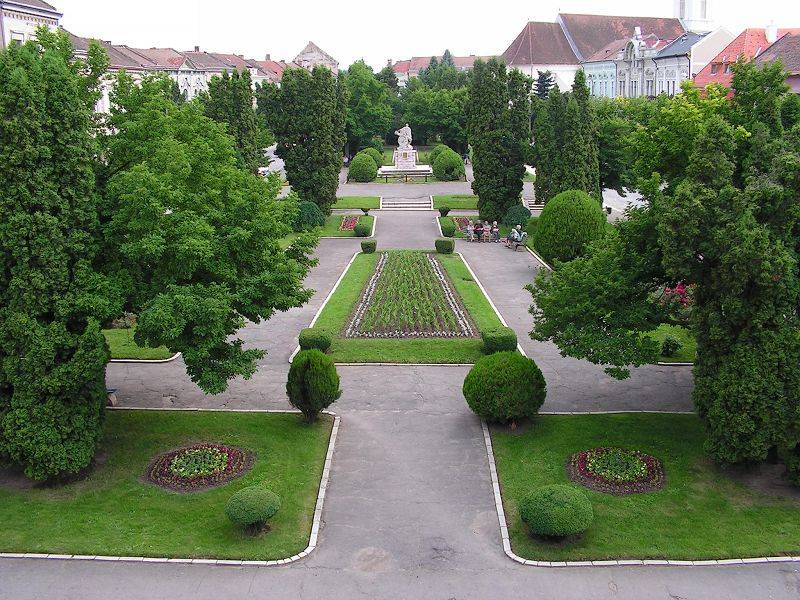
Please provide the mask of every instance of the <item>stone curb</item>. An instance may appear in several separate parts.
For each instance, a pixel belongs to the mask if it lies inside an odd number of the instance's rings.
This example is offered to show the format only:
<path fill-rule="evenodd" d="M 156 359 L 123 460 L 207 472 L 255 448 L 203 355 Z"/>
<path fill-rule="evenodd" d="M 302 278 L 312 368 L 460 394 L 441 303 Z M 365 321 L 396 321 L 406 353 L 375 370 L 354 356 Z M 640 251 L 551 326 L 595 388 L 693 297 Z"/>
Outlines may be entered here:
<path fill-rule="evenodd" d="M 481 425 L 486 449 L 499 527 L 504 553 L 513 561 L 525 566 L 552 568 L 567 567 L 614 567 L 637 566 L 714 566 L 800 562 L 800 556 L 781 556 L 746 558 L 710 560 L 685 560 L 629 559 L 607 560 L 565 561 L 538 561 L 525 559 L 515 554 L 511 547 L 510 538 L 508 531 L 490 433 L 486 421 L 481 421 Z M 691 413 L 664 411 L 598 411 L 585 413 L 543 412 L 539 414 L 562 415 L 609 414 L 632 413 L 687 414 Z"/>
<path fill-rule="evenodd" d="M 108 363 L 118 363 L 141 364 L 160 364 L 169 363 L 175 360 L 181 356 L 180 351 L 171 357 L 167 359 L 157 359 L 153 360 L 141 359 L 110 359 Z"/>
<path fill-rule="evenodd" d="M 0 553 L 0 558 L 17 559 L 79 560 L 84 561 L 128 562 L 169 563 L 194 564 L 225 566 L 260 566 L 265 567 L 286 565 L 302 559 L 314 551 L 318 544 L 318 537 L 322 522 L 323 507 L 330 476 L 332 460 L 341 419 L 336 413 L 326 411 L 322 413 L 335 417 L 330 436 L 316 501 L 308 546 L 296 555 L 287 558 L 263 561 L 251 560 L 171 558 L 163 557 L 146 557 L 60 554 L 44 553 Z M 301 411 L 273 409 L 243 409 L 239 410 L 219 409 L 177 408 L 115 407 L 110 410 L 172 411 L 219 412 L 250 413 L 283 413 L 300 414 Z"/>
<path fill-rule="evenodd" d="M 361 238 L 354 236 L 323 236 L 318 239 L 323 240 L 321 239 L 330 240 L 362 240 L 374 237 L 377 225 L 378 217 L 377 215 L 368 215 L 373 217 L 373 221 L 372 228 L 370 235 L 366 238 Z M 342 216 L 348 216 L 346 214 Z"/>

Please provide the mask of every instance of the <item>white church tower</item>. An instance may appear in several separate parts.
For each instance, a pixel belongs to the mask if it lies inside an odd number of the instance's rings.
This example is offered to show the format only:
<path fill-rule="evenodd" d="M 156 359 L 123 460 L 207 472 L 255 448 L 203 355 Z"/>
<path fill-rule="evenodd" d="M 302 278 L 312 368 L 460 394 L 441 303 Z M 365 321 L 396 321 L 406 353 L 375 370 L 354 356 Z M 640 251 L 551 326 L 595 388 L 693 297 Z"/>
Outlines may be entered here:
<path fill-rule="evenodd" d="M 674 5 L 675 15 L 682 23 L 685 29 L 692 32 L 703 33 L 712 31 L 714 27 L 711 8 L 712 0 L 674 0 Z"/>

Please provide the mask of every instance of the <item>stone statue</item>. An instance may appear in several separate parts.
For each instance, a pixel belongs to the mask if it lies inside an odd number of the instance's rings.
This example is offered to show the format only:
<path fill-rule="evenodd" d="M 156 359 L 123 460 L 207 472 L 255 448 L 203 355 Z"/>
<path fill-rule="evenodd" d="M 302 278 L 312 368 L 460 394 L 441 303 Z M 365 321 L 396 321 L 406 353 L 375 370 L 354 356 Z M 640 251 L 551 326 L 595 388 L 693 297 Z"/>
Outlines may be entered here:
<path fill-rule="evenodd" d="M 412 148 L 411 142 L 413 141 L 412 133 L 411 129 L 407 123 L 405 126 L 394 132 L 398 137 L 398 150 L 408 150 Z"/>

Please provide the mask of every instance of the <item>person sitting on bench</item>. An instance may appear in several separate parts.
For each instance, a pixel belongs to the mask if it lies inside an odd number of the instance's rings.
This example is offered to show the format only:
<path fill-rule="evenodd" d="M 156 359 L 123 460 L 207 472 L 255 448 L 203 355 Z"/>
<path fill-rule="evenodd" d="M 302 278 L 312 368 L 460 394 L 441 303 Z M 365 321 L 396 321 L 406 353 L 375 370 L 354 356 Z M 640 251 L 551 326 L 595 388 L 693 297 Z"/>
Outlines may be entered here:
<path fill-rule="evenodd" d="M 474 227 L 476 241 L 483 242 L 484 225 L 481 220 L 478 220 Z"/>
<path fill-rule="evenodd" d="M 521 225 L 517 225 L 517 226 L 511 229 L 505 241 L 506 247 L 510 248 L 512 243 L 520 241 L 521 234 Z"/>

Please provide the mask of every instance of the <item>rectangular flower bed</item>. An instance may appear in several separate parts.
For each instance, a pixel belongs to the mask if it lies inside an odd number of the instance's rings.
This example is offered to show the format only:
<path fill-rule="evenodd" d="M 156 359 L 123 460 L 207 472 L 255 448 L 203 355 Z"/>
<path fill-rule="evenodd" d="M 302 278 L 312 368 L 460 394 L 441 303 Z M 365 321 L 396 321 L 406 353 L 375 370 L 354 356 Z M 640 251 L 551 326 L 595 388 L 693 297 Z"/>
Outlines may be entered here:
<path fill-rule="evenodd" d="M 344 216 L 342 218 L 340 228 L 339 226 L 340 231 L 350 231 L 354 230 L 359 221 L 360 217 L 358 216 Z"/>
<path fill-rule="evenodd" d="M 325 225 L 321 228 L 320 233 L 321 237 L 355 237 L 354 227 L 360 223 L 365 224 L 372 228 L 374 221 L 374 217 L 370 215 L 350 215 L 332 214 L 326 218 Z"/>

